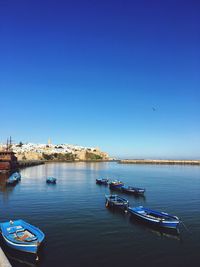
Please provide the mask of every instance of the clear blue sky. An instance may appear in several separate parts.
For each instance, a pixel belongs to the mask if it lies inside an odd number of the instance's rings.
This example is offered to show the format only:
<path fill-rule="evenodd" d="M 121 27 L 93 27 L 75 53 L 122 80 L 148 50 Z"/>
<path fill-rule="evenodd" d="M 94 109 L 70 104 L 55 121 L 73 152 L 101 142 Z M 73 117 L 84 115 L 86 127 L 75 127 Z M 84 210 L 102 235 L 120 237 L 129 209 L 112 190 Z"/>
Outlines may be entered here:
<path fill-rule="evenodd" d="M 12 136 L 15 141 L 47 142 L 49 136 L 54 143 L 69 143 L 90 146 L 98 146 L 112 155 L 118 157 L 147 158 L 200 158 L 200 2 L 195 0 L 169 0 L 165 1 L 143 0 L 69 0 L 65 1 L 57 0 L 17 0 L 0 0 L 0 142 L 4 142 L 8 136 Z"/>

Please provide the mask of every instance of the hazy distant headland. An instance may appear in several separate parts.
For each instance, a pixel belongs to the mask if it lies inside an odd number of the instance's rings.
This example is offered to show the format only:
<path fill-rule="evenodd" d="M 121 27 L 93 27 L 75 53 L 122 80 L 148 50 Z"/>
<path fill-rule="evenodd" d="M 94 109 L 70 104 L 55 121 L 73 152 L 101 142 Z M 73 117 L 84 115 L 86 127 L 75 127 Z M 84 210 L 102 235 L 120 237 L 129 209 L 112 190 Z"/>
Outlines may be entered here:
<path fill-rule="evenodd" d="M 102 161 L 111 160 L 107 152 L 102 152 L 99 148 L 95 147 L 87 147 L 75 145 L 67 144 L 59 144 L 55 145 L 50 143 L 46 144 L 40 144 L 28 143 L 24 144 L 21 142 L 18 144 L 12 144 L 11 148 L 13 152 L 17 155 L 18 160 L 27 160 L 31 161 L 35 160 L 56 161 Z M 0 150 L 4 150 L 6 148 L 4 145 L 0 145 Z"/>

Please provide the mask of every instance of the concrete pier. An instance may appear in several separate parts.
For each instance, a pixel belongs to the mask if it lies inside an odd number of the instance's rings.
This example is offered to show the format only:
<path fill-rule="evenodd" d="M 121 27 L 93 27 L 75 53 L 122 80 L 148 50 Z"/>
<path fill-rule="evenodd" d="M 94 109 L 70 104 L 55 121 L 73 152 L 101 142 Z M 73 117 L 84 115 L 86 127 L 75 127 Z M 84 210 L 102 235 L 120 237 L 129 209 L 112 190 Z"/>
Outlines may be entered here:
<path fill-rule="evenodd" d="M 2 250 L 0 246 L 0 267 L 12 267 L 6 256 Z"/>

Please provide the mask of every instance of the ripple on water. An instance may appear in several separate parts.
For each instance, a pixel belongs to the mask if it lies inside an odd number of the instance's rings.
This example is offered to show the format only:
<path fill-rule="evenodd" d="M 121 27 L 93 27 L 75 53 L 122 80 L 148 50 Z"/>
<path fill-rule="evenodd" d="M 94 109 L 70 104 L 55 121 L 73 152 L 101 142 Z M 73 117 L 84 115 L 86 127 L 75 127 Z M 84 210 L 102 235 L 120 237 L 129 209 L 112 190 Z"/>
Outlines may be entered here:
<path fill-rule="evenodd" d="M 104 266 L 127 267 L 131 264 L 142 266 L 168 266 L 179 266 L 183 267 L 195 265 L 199 255 L 200 211 L 199 213 L 200 199 L 199 191 L 200 187 L 200 167 L 188 166 L 127 165 L 123 165 L 115 163 L 67 163 L 57 163 L 38 166 L 22 170 L 22 181 L 11 190 L 4 187 L 2 182 L 0 186 L 0 217 L 1 221 L 12 219 L 22 218 L 33 224 L 38 226 L 45 232 L 46 236 L 42 261 L 37 265 L 42 267 L 61 266 L 77 267 L 82 266 Z M 137 198 L 133 196 L 120 194 L 129 200 L 131 206 L 141 205 L 171 213 L 181 218 L 189 229 L 189 233 L 182 225 L 180 235 L 164 232 L 139 223 L 124 213 L 110 210 L 105 207 L 105 194 L 111 193 L 108 187 L 96 185 L 95 179 L 100 177 L 110 177 L 123 180 L 126 184 L 146 188 L 145 198 Z M 46 176 L 53 176 L 57 178 L 57 185 L 46 185 Z M 27 266 L 18 262 L 12 266 Z"/>

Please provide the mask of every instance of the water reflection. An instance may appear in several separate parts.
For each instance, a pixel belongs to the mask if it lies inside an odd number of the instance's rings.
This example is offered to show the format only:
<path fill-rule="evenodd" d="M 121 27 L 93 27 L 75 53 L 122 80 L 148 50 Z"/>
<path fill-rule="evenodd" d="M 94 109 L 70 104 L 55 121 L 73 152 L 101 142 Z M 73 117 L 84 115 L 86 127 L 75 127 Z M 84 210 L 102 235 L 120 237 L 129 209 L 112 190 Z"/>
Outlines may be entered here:
<path fill-rule="evenodd" d="M 106 204 L 105 207 L 108 211 L 110 213 L 114 215 L 122 217 L 127 218 L 128 214 L 127 210 L 125 210 L 115 207 L 106 207 Z"/>
<path fill-rule="evenodd" d="M 68 169 L 69 170 L 84 170 L 86 169 L 98 171 L 103 169 L 104 170 L 109 170 L 110 163 L 108 162 L 77 162 L 75 163 L 72 162 L 68 163 L 47 163 L 42 167 L 48 166 L 48 169 L 53 169 L 54 171 L 57 167 L 58 168 L 60 172 L 60 167 L 64 167 Z"/>
<path fill-rule="evenodd" d="M 146 231 L 148 231 L 162 238 L 163 237 L 175 239 L 179 241 L 181 241 L 181 239 L 180 232 L 178 228 L 176 229 L 170 229 L 160 228 L 160 227 L 149 224 L 148 223 L 143 221 L 138 218 L 131 216 L 129 218 L 130 223 L 135 225 L 140 228 Z"/>
<path fill-rule="evenodd" d="M 21 265 L 24 266 L 34 267 L 38 266 L 35 262 L 35 264 L 23 259 L 18 258 L 15 256 L 9 255 L 11 254 L 6 253 L 7 258 L 15 264 L 14 266 L 16 266 L 16 264 L 20 264 L 21 267 Z"/>
<path fill-rule="evenodd" d="M 5 178 L 0 180 L 0 197 L 9 194 L 9 200 L 5 203 L 0 199 L 0 221 L 4 221 L 21 218 L 42 229 L 46 235 L 46 240 L 44 248 L 44 255 L 37 264 L 22 257 L 15 252 L 11 256 L 10 261 L 14 267 L 36 266 L 44 267 L 65 266 L 103 266 L 128 267 L 133 260 L 137 266 L 144 267 L 148 261 L 148 266 L 188 266 L 196 264 L 199 253 L 199 207 L 200 169 L 172 167 L 162 166 L 126 166 L 113 163 L 53 163 L 28 168 L 21 170 L 22 178 L 21 183 L 15 187 L 5 188 Z M 133 219 L 129 221 L 129 215 L 119 210 L 106 209 L 104 200 L 105 194 L 109 194 L 109 187 L 95 185 L 98 177 L 122 177 L 126 184 L 140 185 L 147 189 L 146 196 L 125 195 L 124 193 L 115 192 L 130 201 L 130 206 L 140 206 L 146 201 L 145 206 L 151 207 L 157 210 L 163 209 L 183 219 L 185 224 L 190 226 L 193 235 L 185 235 L 181 230 L 181 238 L 178 232 L 167 231 L 146 225 Z M 58 181 L 56 186 L 46 185 L 46 175 L 56 177 Z M 175 240 L 180 240 L 184 235 L 184 244 Z M 186 197 L 190 191 L 190 197 Z M 3 252 L 7 252 L 7 248 Z"/>
<path fill-rule="evenodd" d="M 23 267 L 27 266 L 31 267 L 35 267 L 40 266 L 44 259 L 44 245 L 41 246 L 39 251 L 37 255 L 38 256 L 38 260 L 36 262 L 36 255 L 34 254 L 24 252 L 13 249 L 9 247 L 1 240 L 0 244 L 7 257 L 12 264 L 12 266 L 19 267 L 17 266 Z"/>
<path fill-rule="evenodd" d="M 8 200 L 9 194 L 11 194 L 13 192 L 14 188 L 14 186 L 7 186 L 6 182 L 9 177 L 9 173 L 0 173 L 0 194 L 4 195 L 3 196 L 3 201 L 4 201 Z"/>

